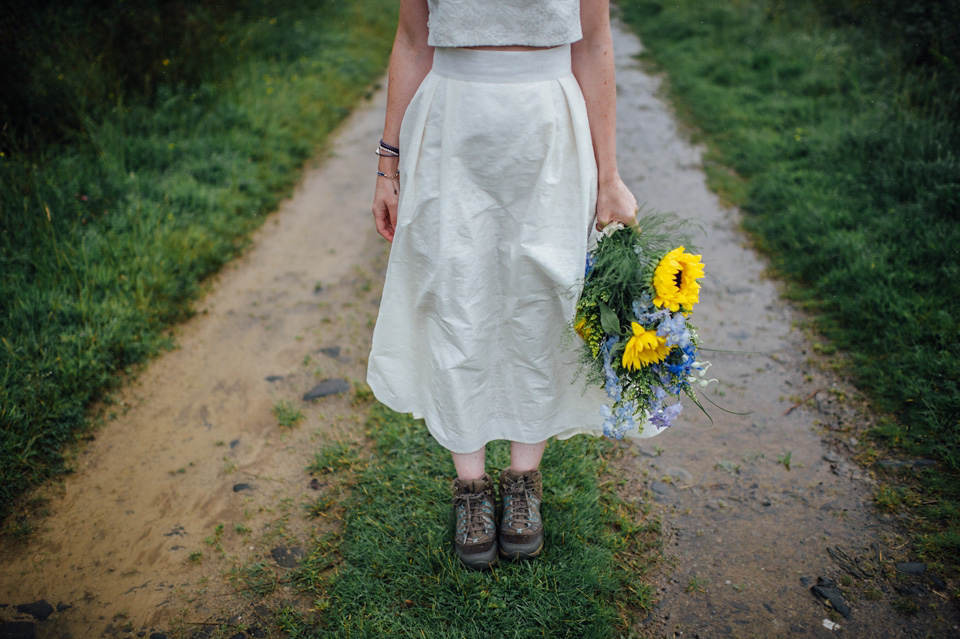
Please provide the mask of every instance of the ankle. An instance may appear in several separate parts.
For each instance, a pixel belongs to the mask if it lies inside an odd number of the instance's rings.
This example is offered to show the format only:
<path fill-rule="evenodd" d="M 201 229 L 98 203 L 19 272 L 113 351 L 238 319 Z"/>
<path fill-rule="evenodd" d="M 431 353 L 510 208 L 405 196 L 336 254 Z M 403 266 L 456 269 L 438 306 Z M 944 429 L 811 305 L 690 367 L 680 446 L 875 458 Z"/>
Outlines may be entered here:
<path fill-rule="evenodd" d="M 520 475 L 534 473 L 540 471 L 538 466 L 529 467 L 524 465 L 517 465 L 511 464 L 507 469 L 508 472 L 514 475 Z"/>

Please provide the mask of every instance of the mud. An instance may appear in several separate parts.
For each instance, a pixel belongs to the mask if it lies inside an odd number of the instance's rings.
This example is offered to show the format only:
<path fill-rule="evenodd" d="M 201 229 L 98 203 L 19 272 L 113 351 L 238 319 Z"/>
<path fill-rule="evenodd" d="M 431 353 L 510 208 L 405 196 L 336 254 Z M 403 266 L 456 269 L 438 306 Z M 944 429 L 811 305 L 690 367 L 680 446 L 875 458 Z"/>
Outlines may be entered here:
<path fill-rule="evenodd" d="M 273 568 L 272 548 L 303 546 L 310 536 L 336 527 L 335 518 L 306 521 L 304 507 L 326 493 L 335 497 L 335 485 L 312 489 L 306 467 L 319 447 L 333 441 L 353 442 L 363 440 L 363 419 L 352 404 L 354 391 L 306 403 L 300 398 L 325 379 L 362 380 L 380 286 L 374 277 L 385 265 L 386 246 L 371 230 L 368 198 L 374 169 L 369 141 L 378 139 L 386 97 L 383 92 L 348 120 L 321 166 L 309 170 L 297 192 L 255 235 L 252 248 L 213 280 L 196 316 L 176 329 L 177 348 L 153 361 L 110 410 L 117 413 L 71 461 L 74 472 L 40 491 L 49 515 L 37 522 L 37 531 L 25 541 L 4 537 L 0 551 L 0 604 L 15 605 L 40 600 L 68 605 L 37 626 L 38 637 L 87 637 L 173 628 L 180 635 L 234 614 L 229 595 L 244 585 L 221 578 L 221 573 L 261 564 Z M 282 400 L 304 411 L 304 421 L 283 429 L 271 409 Z M 0 607 L 0 621 L 26 618 Z"/>
<path fill-rule="evenodd" d="M 336 506 L 314 520 L 303 515 L 319 497 L 337 500 L 337 479 L 325 476 L 313 481 L 305 468 L 320 445 L 363 441 L 362 412 L 353 402 L 362 379 L 387 247 L 374 233 L 369 212 L 373 170 L 370 142 L 380 135 L 385 96 L 381 90 L 345 122 L 328 156 L 306 174 L 301 187 L 255 236 L 250 250 L 215 278 L 195 317 L 176 329 L 178 348 L 158 358 L 119 396 L 112 419 L 71 459 L 74 472 L 38 491 L 49 513 L 25 541 L 5 536 L 0 547 L 0 621 L 32 620 L 13 606 L 45 599 L 58 609 L 36 625 L 37 637 L 149 636 L 153 631 L 188 637 L 232 617 L 233 624 L 270 632 L 267 613 L 240 574 L 264 576 L 272 599 L 305 609 L 311 606 L 282 584 L 282 568 L 313 537 L 338 530 Z M 663 521 L 667 556 L 655 574 L 660 601 L 656 612 L 635 627 L 642 637 L 815 637 L 841 633 L 849 637 L 943 637 L 960 635 L 956 613 L 929 575 L 909 577 L 894 572 L 893 561 L 910 560 L 901 531 L 873 509 L 871 478 L 848 460 L 867 418 L 850 386 L 825 371 L 811 341 L 796 328 L 804 319 L 778 298 L 777 287 L 737 230 L 737 212 L 722 207 L 705 186 L 700 149 L 687 142 L 657 94 L 660 80 L 643 73 L 634 58 L 640 43 L 618 26 L 615 35 L 618 68 L 620 166 L 626 182 L 650 207 L 701 220 L 707 233 L 699 243 L 710 275 L 695 316 L 720 382 L 705 393 L 723 407 L 750 415 L 732 415 L 711 407 L 712 423 L 690 406 L 676 427 L 636 448 L 624 496 L 648 502 Z M 852 613 L 843 618 L 810 593 L 818 577 L 835 580 Z M 352 390 L 307 404 L 300 397 L 325 379 L 346 380 Z M 272 410 L 282 400 L 304 410 L 304 420 L 282 428 Z"/>
<path fill-rule="evenodd" d="M 636 461 L 640 470 L 625 494 L 645 494 L 663 520 L 667 559 L 659 573 L 660 599 L 657 614 L 639 627 L 640 633 L 672 637 L 821 637 L 841 632 L 848 637 L 960 637 L 957 610 L 927 581 L 906 578 L 894 572 L 894 561 L 906 561 L 906 541 L 892 520 L 874 510 L 872 477 L 850 461 L 870 420 L 851 385 L 829 373 L 831 363 L 819 355 L 817 343 L 803 335 L 804 317 L 778 297 L 778 283 L 764 276 L 765 263 L 746 247 L 736 211 L 723 207 L 705 185 L 701 150 L 680 133 L 669 109 L 658 96 L 661 80 L 642 71 L 635 58 L 642 48 L 634 36 L 620 27 L 615 30 L 618 89 L 618 155 L 624 179 L 646 205 L 700 221 L 706 233 L 698 242 L 709 275 L 694 316 L 706 349 L 701 355 L 713 364 L 709 374 L 721 380 L 703 393 L 725 409 L 750 414 L 732 415 L 704 401 L 709 418 L 688 403 L 681 421 L 669 431 L 644 442 Z M 820 576 L 840 583 L 844 602 L 852 609 L 848 620 L 810 593 Z"/>

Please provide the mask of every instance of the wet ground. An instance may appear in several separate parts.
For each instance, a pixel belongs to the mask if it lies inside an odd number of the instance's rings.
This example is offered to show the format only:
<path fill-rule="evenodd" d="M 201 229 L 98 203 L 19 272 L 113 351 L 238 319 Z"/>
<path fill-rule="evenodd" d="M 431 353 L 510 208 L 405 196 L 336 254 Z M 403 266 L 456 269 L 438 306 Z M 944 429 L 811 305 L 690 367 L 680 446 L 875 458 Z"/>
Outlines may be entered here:
<path fill-rule="evenodd" d="M 176 329 L 178 348 L 152 362 L 108 411 L 117 414 L 72 459 L 75 472 L 40 490 L 46 515 L 27 539 L 4 538 L 0 547 L 0 622 L 36 637 L 191 636 L 230 616 L 253 637 L 271 632 L 249 578 L 295 559 L 310 537 L 336 528 L 336 514 L 307 521 L 304 510 L 320 498 L 337 499 L 336 481 L 312 482 L 307 469 L 318 446 L 334 441 L 362 441 L 364 428 L 351 391 L 306 403 L 301 396 L 329 379 L 355 387 L 362 380 L 387 247 L 375 234 L 369 216 L 373 163 L 367 149 L 380 133 L 385 96 L 381 90 L 346 122 L 328 157 L 306 173 L 302 187 L 256 235 L 250 251 L 215 278 L 197 316 Z M 870 417 L 861 411 L 854 389 L 831 374 L 814 341 L 802 333 L 803 318 L 783 301 L 737 228 L 737 212 L 723 208 L 705 187 L 700 151 L 684 138 L 658 94 L 659 80 L 643 73 L 634 58 L 640 43 L 618 27 L 615 36 L 618 66 L 620 167 L 626 182 L 648 206 L 702 221 L 706 234 L 699 244 L 710 275 L 695 316 L 719 382 L 706 395 L 739 416 L 708 406 L 712 423 L 690 405 L 676 427 L 634 450 L 624 497 L 648 501 L 664 521 L 665 559 L 654 575 L 661 596 L 658 610 L 635 628 L 642 637 L 960 637 L 958 617 L 935 570 L 910 565 L 909 546 L 891 518 L 873 509 L 871 476 L 849 460 Z M 304 412 L 303 421 L 284 428 L 274 411 L 283 401 Z M 820 579 L 821 594 L 833 597 L 843 615 L 811 591 Z"/>

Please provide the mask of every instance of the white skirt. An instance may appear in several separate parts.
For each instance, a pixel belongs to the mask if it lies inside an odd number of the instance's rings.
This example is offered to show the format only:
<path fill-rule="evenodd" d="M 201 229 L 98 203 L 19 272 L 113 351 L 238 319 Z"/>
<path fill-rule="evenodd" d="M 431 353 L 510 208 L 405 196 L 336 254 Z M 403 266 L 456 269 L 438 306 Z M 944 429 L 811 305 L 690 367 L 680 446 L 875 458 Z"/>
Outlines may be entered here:
<path fill-rule="evenodd" d="M 435 440 L 454 453 L 470 453 L 497 439 L 529 443 L 601 430 L 603 393 L 597 388 L 584 393 L 582 379 L 576 380 L 579 341 L 569 330 L 584 272 L 585 256 L 594 225 L 597 171 L 583 95 L 571 71 L 570 45 L 542 50 L 511 52 L 449 48 L 435 48 L 433 67 L 409 104 L 400 129 L 400 194 L 398 218 L 366 379 L 378 399 L 392 409 L 422 417 Z"/>

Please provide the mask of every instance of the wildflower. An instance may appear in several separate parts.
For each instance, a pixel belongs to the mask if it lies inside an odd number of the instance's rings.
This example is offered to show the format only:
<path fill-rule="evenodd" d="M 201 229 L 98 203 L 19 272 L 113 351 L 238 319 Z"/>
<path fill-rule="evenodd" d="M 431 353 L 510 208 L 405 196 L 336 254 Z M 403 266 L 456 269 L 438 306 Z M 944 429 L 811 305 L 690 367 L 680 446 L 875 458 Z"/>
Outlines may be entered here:
<path fill-rule="evenodd" d="M 675 419 L 682 412 L 682 404 L 676 403 L 652 413 L 650 417 L 650 423 L 660 430 L 670 427 Z"/>
<path fill-rule="evenodd" d="M 688 346 L 691 340 L 691 334 L 686 324 L 686 319 L 680 313 L 673 315 L 669 315 L 661 321 L 657 329 L 657 335 L 666 338 L 667 345 L 672 347 L 676 346 L 682 349 Z"/>
<path fill-rule="evenodd" d="M 619 337 L 613 336 L 607 339 L 601 347 L 603 354 L 603 360 L 605 379 L 605 390 L 607 395 L 615 401 L 619 402 L 621 398 L 621 383 L 612 366 L 612 351 L 613 345 L 619 341 Z"/>
<path fill-rule="evenodd" d="M 681 309 L 690 310 L 699 300 L 700 283 L 696 281 L 704 276 L 704 269 L 700 255 L 694 255 L 683 252 L 685 247 L 681 246 L 666 254 L 661 260 L 654 272 L 654 286 L 656 294 L 653 300 L 654 304 L 661 308 L 665 307 L 675 312 Z"/>
<path fill-rule="evenodd" d="M 585 315 L 581 315 L 574 325 L 574 330 L 585 342 L 589 342 L 593 331 Z"/>
<path fill-rule="evenodd" d="M 635 402 L 629 401 L 621 404 L 615 404 L 612 410 L 608 405 L 601 405 L 601 413 L 604 417 L 603 430 L 605 436 L 621 440 L 625 433 L 636 426 L 634 415 L 636 411 L 636 406 Z"/>
<path fill-rule="evenodd" d="M 645 329 L 636 322 L 631 322 L 633 335 L 626 344 L 621 364 L 628 370 L 636 370 L 644 366 L 663 361 L 671 350 L 666 344 L 665 338 L 657 336 L 654 331 Z"/>

